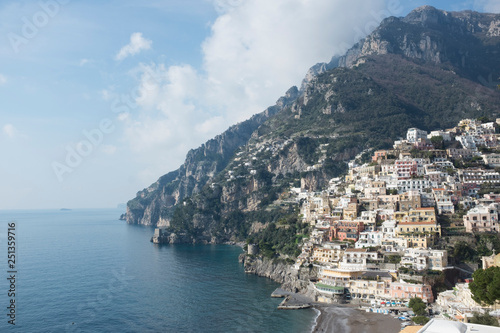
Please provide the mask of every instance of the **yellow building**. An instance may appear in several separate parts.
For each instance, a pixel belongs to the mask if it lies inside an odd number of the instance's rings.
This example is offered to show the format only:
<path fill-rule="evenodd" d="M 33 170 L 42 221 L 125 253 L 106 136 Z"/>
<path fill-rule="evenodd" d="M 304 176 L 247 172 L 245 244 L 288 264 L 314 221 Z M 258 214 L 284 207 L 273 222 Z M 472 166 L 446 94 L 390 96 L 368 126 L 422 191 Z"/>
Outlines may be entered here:
<path fill-rule="evenodd" d="M 351 220 L 351 221 L 356 219 L 358 214 L 358 204 L 356 203 L 349 203 L 347 208 L 344 208 L 343 213 L 343 218 L 346 220 Z"/>
<path fill-rule="evenodd" d="M 436 217 L 435 210 L 433 207 L 421 207 L 423 208 L 410 209 L 407 215 L 408 216 L 403 217 L 402 222 L 434 222 L 436 221 Z"/>
<path fill-rule="evenodd" d="M 349 290 L 353 298 L 370 299 L 379 299 L 381 298 L 386 299 L 390 298 L 389 287 L 391 281 L 364 280 L 352 280 L 349 284 Z"/>
<path fill-rule="evenodd" d="M 343 249 L 319 247 L 314 247 L 312 255 L 312 261 L 327 265 L 338 265 L 338 262 L 341 261 L 344 253 Z"/>
<path fill-rule="evenodd" d="M 395 232 L 395 236 L 406 239 L 409 247 L 420 247 L 427 248 L 435 243 L 436 238 L 441 236 L 441 226 L 436 223 L 435 219 L 435 214 L 432 220 L 428 215 L 429 221 L 404 222 L 405 219 L 397 225 Z M 413 217 L 418 221 L 418 217 Z M 433 214 L 434 212 L 433 208 L 432 210 Z"/>
<path fill-rule="evenodd" d="M 482 269 L 486 269 L 490 267 L 500 267 L 500 254 L 496 255 L 494 251 L 493 254 L 490 256 L 483 256 L 482 259 Z"/>
<path fill-rule="evenodd" d="M 394 219 L 398 222 L 402 222 L 404 218 L 408 216 L 408 212 L 406 211 L 395 211 L 394 214 Z"/>

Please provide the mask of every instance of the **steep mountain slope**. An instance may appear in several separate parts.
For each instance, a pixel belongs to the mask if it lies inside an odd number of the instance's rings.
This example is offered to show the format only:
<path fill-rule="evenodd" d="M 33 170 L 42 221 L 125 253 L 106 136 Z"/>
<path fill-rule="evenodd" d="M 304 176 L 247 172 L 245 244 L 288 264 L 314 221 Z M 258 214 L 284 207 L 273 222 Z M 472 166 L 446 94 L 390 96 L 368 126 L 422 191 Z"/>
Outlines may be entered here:
<path fill-rule="evenodd" d="M 168 226 L 175 232 L 185 234 L 183 241 L 199 241 L 214 242 L 243 239 L 270 221 L 288 225 L 273 234 L 293 237 L 304 231 L 291 206 L 269 205 L 282 196 L 291 183 L 312 190 L 320 188 L 332 177 L 339 175 L 346 169 L 345 162 L 366 149 L 386 147 L 395 138 L 404 134 L 409 126 L 428 130 L 454 126 L 460 118 L 484 116 L 495 117 L 499 114 L 500 92 L 496 87 L 500 71 L 500 15 L 469 12 L 447 13 L 428 6 L 415 10 L 404 18 L 388 18 L 371 34 L 357 44 L 342 57 L 333 59 L 329 64 L 318 64 L 311 69 L 299 90 L 294 87 L 272 107 L 247 121 L 237 125 L 198 148 L 189 152 L 185 162 L 179 169 L 164 176 L 127 204 L 127 223 Z"/>
<path fill-rule="evenodd" d="M 476 81 L 480 76 L 487 77 L 498 64 L 494 57 L 500 56 L 500 20 L 498 15 L 490 14 L 482 14 L 470 11 L 458 12 L 449 12 L 441 11 L 429 6 L 425 6 L 416 9 L 404 18 L 396 18 L 392 17 L 384 20 L 374 32 L 358 43 L 342 57 L 338 61 L 338 66 L 351 67 L 359 61 L 363 56 L 372 55 L 395 54 L 432 64 L 445 64 L 457 70 L 463 76 Z"/>
<path fill-rule="evenodd" d="M 292 88 L 275 105 L 243 122 L 231 127 L 223 133 L 208 141 L 200 147 L 188 152 L 185 162 L 180 168 L 165 175 L 149 187 L 137 193 L 137 198 L 128 202 L 127 207 L 126 219 L 128 223 L 150 225 L 165 224 L 161 212 L 172 207 L 184 198 L 200 191 L 206 183 L 227 166 L 236 149 L 247 143 L 253 132 L 269 118 L 273 116 L 291 101 L 295 100 L 298 94 L 297 88 Z"/>

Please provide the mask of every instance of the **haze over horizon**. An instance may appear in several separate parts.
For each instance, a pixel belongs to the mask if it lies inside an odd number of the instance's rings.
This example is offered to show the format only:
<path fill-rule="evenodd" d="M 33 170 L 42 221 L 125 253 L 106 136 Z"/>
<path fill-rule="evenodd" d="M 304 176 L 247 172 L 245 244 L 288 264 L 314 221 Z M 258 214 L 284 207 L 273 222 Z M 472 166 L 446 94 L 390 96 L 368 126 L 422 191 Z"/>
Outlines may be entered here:
<path fill-rule="evenodd" d="M 275 0 L 200 0 L 150 1 L 146 4 L 136 0 L 102 2 L 58 0 L 29 1 L 24 4 L 8 0 L 0 5 L 2 46 L 0 53 L 0 150 L 3 154 L 0 165 L 0 209 L 81 208 L 114 207 L 129 200 L 164 174 L 180 167 L 189 149 L 195 148 L 237 122 L 242 121 L 272 105 L 289 87 L 300 84 L 308 69 L 316 63 L 329 61 L 332 56 L 342 54 L 356 42 L 377 27 L 386 16 L 404 16 L 414 8 L 427 4 L 446 10 L 472 10 L 500 13 L 500 3 L 494 0 L 444 1 L 353 0 L 346 4 L 342 1 Z"/>

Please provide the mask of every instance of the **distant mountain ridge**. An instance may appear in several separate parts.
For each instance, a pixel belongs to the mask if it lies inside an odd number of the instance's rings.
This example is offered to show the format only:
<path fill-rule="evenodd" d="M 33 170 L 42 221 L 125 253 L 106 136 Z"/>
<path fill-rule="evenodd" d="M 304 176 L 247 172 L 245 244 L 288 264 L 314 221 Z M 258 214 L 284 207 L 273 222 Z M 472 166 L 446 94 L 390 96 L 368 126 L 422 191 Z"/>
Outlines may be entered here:
<path fill-rule="evenodd" d="M 500 38 L 500 14 L 480 13 L 473 11 L 450 12 L 439 10 L 431 6 L 423 6 L 413 10 L 404 18 L 390 17 L 383 20 L 378 28 L 369 35 L 358 42 L 341 57 L 333 57 L 329 63 L 319 63 L 311 68 L 306 78 L 315 76 L 335 67 L 345 67 L 352 68 L 364 57 L 373 55 L 396 54 L 413 59 L 420 59 L 430 63 L 441 64 L 447 62 L 458 68 L 467 67 L 470 61 L 464 61 L 479 53 L 483 50 L 474 50 L 474 46 L 483 43 L 487 44 L 485 58 L 499 53 L 498 42 Z M 471 59 L 471 65 L 484 67 L 484 64 L 477 64 L 477 59 Z M 485 72 L 475 73 L 487 77 L 490 72 L 487 68 Z"/>
<path fill-rule="evenodd" d="M 243 239 L 273 218 L 269 206 L 292 184 L 311 190 L 320 189 L 329 179 L 345 171 L 345 162 L 368 148 L 384 148 L 411 126 L 428 130 L 454 126 L 460 118 L 485 116 L 495 117 L 499 114 L 500 90 L 496 89 L 500 75 L 500 15 L 471 12 L 445 12 L 426 5 L 416 9 L 403 18 L 386 18 L 375 31 L 352 47 L 344 56 L 333 58 L 330 63 L 313 65 L 299 89 L 294 86 L 270 108 L 246 121 L 231 127 L 227 131 L 188 153 L 185 163 L 177 170 L 166 174 L 127 203 L 127 223 L 170 227 L 173 231 L 187 235 L 182 241 L 218 242 Z"/>

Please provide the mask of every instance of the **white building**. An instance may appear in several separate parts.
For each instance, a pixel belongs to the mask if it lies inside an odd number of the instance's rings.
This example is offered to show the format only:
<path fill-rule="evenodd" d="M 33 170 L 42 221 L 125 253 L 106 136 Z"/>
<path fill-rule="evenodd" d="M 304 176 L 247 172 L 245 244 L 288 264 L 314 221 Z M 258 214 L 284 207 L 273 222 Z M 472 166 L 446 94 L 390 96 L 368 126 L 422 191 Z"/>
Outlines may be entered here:
<path fill-rule="evenodd" d="M 396 227 L 397 222 L 394 220 L 387 220 L 383 222 L 381 227 L 380 228 L 383 234 L 383 237 L 386 238 L 395 237 L 395 233 Z"/>
<path fill-rule="evenodd" d="M 407 141 L 411 143 L 414 143 L 418 141 L 418 139 L 427 139 L 427 133 L 426 131 L 415 128 L 409 128 L 407 132 Z"/>
<path fill-rule="evenodd" d="M 417 176 L 420 176 L 418 177 L 425 175 L 425 165 L 429 164 L 430 162 L 431 161 L 427 158 L 415 158 L 413 159 L 417 164 Z"/>
<path fill-rule="evenodd" d="M 451 141 L 451 134 L 448 132 L 440 130 L 434 130 L 436 131 L 431 131 L 427 137 L 429 139 L 431 139 L 433 137 L 437 137 L 441 136 L 442 137 L 444 141 Z"/>
<path fill-rule="evenodd" d="M 365 232 L 360 232 L 358 241 L 355 244 L 355 248 L 363 248 L 380 246 L 383 238 L 383 233 L 380 231 L 363 231 Z"/>
<path fill-rule="evenodd" d="M 454 333 L 468 333 L 472 332 L 481 333 L 500 333 L 500 328 L 498 327 L 489 326 L 476 324 L 464 323 L 446 320 L 431 319 L 427 324 L 417 331 L 417 333 L 435 333 L 439 332 Z"/>
<path fill-rule="evenodd" d="M 428 181 L 430 180 L 422 179 L 407 179 L 403 180 L 398 180 L 397 184 L 397 188 L 399 193 L 404 193 L 410 191 L 417 191 L 421 194 L 422 193 L 424 189 L 429 188 L 432 184 Z"/>
<path fill-rule="evenodd" d="M 447 250 L 431 250 L 420 248 L 408 248 L 404 250 L 404 255 L 401 259 L 401 264 L 414 269 L 419 270 L 426 270 L 424 269 L 437 270 L 441 271 L 446 267 L 448 263 L 447 258 Z"/>
<path fill-rule="evenodd" d="M 475 138 L 474 136 L 467 134 L 463 134 L 463 135 L 454 137 L 458 141 L 459 141 L 464 149 L 476 150 L 477 148 Z"/>
<path fill-rule="evenodd" d="M 500 167 L 500 154 L 484 154 L 480 156 L 482 157 L 485 164 L 491 167 Z"/>
<path fill-rule="evenodd" d="M 382 261 L 384 258 L 379 258 L 377 252 L 369 252 L 365 249 L 354 249 L 346 249 L 343 256 L 342 260 L 339 264 L 339 268 L 343 270 L 352 271 L 363 271 L 367 269 L 367 261 Z"/>

